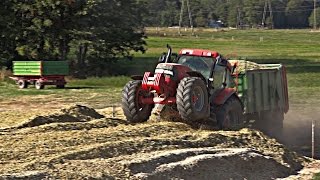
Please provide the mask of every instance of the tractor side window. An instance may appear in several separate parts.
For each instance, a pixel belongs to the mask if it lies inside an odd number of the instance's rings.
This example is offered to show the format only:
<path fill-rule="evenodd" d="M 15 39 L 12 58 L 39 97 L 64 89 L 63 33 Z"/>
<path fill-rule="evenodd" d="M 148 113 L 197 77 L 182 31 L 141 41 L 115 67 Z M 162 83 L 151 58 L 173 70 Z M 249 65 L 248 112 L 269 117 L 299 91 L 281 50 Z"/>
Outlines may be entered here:
<path fill-rule="evenodd" d="M 234 81 L 230 71 L 226 69 L 226 73 L 227 71 L 226 76 L 226 83 L 227 87 L 228 87 L 232 88 L 236 86 L 235 82 Z"/>
<path fill-rule="evenodd" d="M 213 83 L 214 89 L 220 89 L 224 86 L 223 85 L 224 80 L 226 69 L 224 66 L 219 66 L 221 65 L 216 64 L 213 75 L 213 79 L 214 79 Z"/>

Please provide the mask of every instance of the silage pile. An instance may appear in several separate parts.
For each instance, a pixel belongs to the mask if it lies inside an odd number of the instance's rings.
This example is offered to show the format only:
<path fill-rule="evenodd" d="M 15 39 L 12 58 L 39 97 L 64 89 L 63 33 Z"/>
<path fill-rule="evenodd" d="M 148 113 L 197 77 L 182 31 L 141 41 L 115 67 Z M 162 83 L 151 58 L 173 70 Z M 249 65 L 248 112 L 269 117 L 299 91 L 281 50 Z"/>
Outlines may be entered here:
<path fill-rule="evenodd" d="M 301 168 L 307 160 L 278 143 L 275 139 L 269 138 L 259 131 L 248 129 L 243 129 L 239 131 L 212 131 L 196 129 L 184 123 L 178 122 L 154 121 L 138 124 L 131 124 L 121 119 L 104 118 L 93 109 L 82 106 L 75 106 L 51 115 L 43 116 L 44 121 L 34 120 L 39 118 L 34 118 L 18 128 L 13 128 L 7 131 L 0 132 L 0 179 L 29 178 L 76 179 L 92 178 L 101 179 L 170 179 L 174 178 L 183 179 L 219 179 L 256 179 L 268 179 L 289 176 Z"/>
<path fill-rule="evenodd" d="M 47 124 L 53 123 L 57 123 L 78 122 L 85 122 L 89 121 L 93 119 L 99 119 L 104 117 L 104 116 L 98 113 L 92 108 L 80 105 L 76 105 L 66 108 L 62 109 L 59 111 L 55 113 L 44 116 L 37 116 L 33 117 L 18 125 L 14 127 L 10 127 L 13 128 L 19 129 L 29 127 L 34 127 Z"/>
<path fill-rule="evenodd" d="M 243 73 L 247 70 L 255 70 L 268 68 L 269 67 L 263 64 L 259 64 L 251 61 L 241 60 L 229 60 L 229 61 L 232 65 L 236 64 L 237 65 L 235 71 L 233 72 L 239 73 Z"/>

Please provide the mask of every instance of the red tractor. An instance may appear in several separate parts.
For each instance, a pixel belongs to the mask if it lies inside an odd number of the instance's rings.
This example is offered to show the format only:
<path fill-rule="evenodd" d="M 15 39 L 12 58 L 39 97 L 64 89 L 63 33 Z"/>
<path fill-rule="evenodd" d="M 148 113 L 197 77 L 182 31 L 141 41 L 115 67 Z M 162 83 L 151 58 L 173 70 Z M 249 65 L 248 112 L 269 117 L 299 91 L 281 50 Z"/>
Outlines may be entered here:
<path fill-rule="evenodd" d="M 147 121 L 155 104 L 169 104 L 176 105 L 178 111 L 182 119 L 189 122 L 205 120 L 211 119 L 215 119 L 220 129 L 229 128 L 242 125 L 244 120 L 242 103 L 234 87 L 234 81 L 231 75 L 234 67 L 218 53 L 214 51 L 197 49 L 182 49 L 174 60 L 172 57 L 172 50 L 168 45 L 168 53 L 164 56 L 163 61 L 158 64 L 154 72 L 145 72 L 144 76 L 134 76 L 132 81 L 128 82 L 125 86 L 122 92 L 122 105 L 123 111 L 128 121 L 136 123 Z"/>

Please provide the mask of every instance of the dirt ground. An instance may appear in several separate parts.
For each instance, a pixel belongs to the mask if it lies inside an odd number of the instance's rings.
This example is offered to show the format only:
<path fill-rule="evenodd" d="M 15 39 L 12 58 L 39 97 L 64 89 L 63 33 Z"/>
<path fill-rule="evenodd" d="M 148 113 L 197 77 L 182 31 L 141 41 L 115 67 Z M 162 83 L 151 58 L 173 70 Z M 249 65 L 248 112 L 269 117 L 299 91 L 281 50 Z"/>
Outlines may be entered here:
<path fill-rule="evenodd" d="M 81 105 L 77 105 L 36 116 L 29 115 L 27 119 L 10 127 L 4 127 L 0 129 L 0 179 L 43 179 L 47 178 L 78 179 L 88 178 L 99 179 L 210 179 L 218 179 L 273 179 L 277 178 L 298 179 L 309 179 L 312 174 L 320 170 L 318 161 L 314 161 L 301 155 L 310 154 L 310 133 L 302 126 L 309 126 L 309 120 L 301 113 L 296 114 L 294 110 L 286 116 L 285 125 L 285 139 L 281 140 L 286 146 L 279 143 L 274 139 L 267 137 L 261 132 L 245 128 L 239 131 L 215 131 L 194 129 L 184 123 L 152 120 L 146 123 L 138 124 L 130 124 L 124 119 L 120 109 L 116 108 L 113 114 L 111 108 L 96 110 Z M 301 121 L 301 125 L 296 123 Z"/>

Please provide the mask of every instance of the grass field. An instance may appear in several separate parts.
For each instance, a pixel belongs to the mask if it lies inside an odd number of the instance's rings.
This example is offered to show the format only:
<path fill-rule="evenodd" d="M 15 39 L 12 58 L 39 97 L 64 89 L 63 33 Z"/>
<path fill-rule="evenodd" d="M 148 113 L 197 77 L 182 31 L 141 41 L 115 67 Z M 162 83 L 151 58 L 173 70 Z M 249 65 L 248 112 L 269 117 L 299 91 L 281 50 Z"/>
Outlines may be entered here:
<path fill-rule="evenodd" d="M 198 29 L 195 36 L 191 36 L 191 32 L 184 32 L 183 36 L 178 36 L 176 29 L 161 29 L 157 31 L 154 29 L 147 29 L 148 38 L 146 39 L 147 43 L 147 52 L 144 54 L 135 54 L 135 58 L 131 61 L 125 60 L 120 60 L 118 67 L 119 71 L 125 75 L 136 74 L 141 74 L 147 70 L 151 71 L 154 67 L 160 54 L 166 51 L 166 44 L 170 44 L 175 52 L 182 48 L 200 48 L 216 50 L 225 56 L 232 58 L 239 58 L 251 60 L 260 63 L 282 63 L 286 66 L 288 71 L 289 91 L 291 106 L 299 107 L 309 105 L 311 106 L 320 103 L 320 82 L 318 79 L 320 72 L 320 33 L 312 32 L 309 30 L 243 30 L 217 31 L 205 29 Z M 98 108 L 112 104 L 118 103 L 120 100 L 121 87 L 130 79 L 122 75 L 121 77 L 103 78 L 89 78 L 85 80 L 78 80 L 70 79 L 66 89 L 56 89 L 52 86 L 40 91 L 33 88 L 22 90 L 17 89 L 13 83 L 9 81 L 0 82 L 0 110 L 7 109 L 8 103 L 13 107 L 20 104 L 21 100 L 24 104 L 49 104 L 56 101 L 55 107 L 59 108 L 60 105 L 75 103 L 84 103 Z"/>
<path fill-rule="evenodd" d="M 166 32 L 165 38 L 162 31 L 157 34 L 154 29 L 146 32 L 155 35 L 147 38 L 148 50 L 146 54 L 137 54 L 136 59 L 132 62 L 122 61 L 120 66 L 128 72 L 132 74 L 140 74 L 146 69 L 152 70 L 158 57 L 161 52 L 165 52 L 167 43 L 172 46 L 174 51 L 178 51 L 182 48 L 200 48 L 216 50 L 225 56 L 233 58 L 239 58 L 251 60 L 260 63 L 282 63 L 287 66 L 288 75 L 290 99 L 293 104 L 304 104 L 313 99 L 319 99 L 320 83 L 318 76 L 320 73 L 320 33 L 312 32 L 309 30 L 261 30 L 239 31 L 235 30 L 229 31 L 204 31 L 196 32 L 197 36 L 191 36 L 189 32 L 185 32 L 185 36 L 179 37 L 177 34 L 177 30 L 173 31 L 162 30 Z M 314 98 L 306 98 L 310 96 Z"/>
<path fill-rule="evenodd" d="M 146 39 L 147 43 L 147 52 L 144 54 L 135 54 L 135 58 L 131 61 L 125 60 L 120 61 L 118 67 L 121 72 L 126 75 L 135 74 L 140 74 L 147 70 L 152 70 L 154 67 L 160 54 L 166 51 L 166 44 L 170 44 L 175 52 L 182 48 L 202 48 L 215 50 L 228 57 L 246 59 L 261 63 L 282 63 L 287 66 L 288 74 L 290 101 L 292 105 L 297 106 L 308 104 L 319 104 L 320 94 L 320 82 L 318 79 L 320 72 L 320 33 L 312 32 L 309 30 L 242 30 L 218 31 L 207 29 L 198 29 L 195 36 L 191 36 L 191 32 L 184 32 L 183 36 L 178 36 L 176 29 L 160 29 L 159 31 L 149 28 L 146 33 L 150 36 Z M 45 90 L 39 91 L 32 88 L 23 90 L 17 89 L 14 83 L 0 82 L 0 110 L 4 108 L 7 103 L 17 103 L 21 99 L 32 102 L 53 101 L 63 103 L 77 103 L 85 102 L 90 105 L 95 105 L 112 104 L 120 101 L 121 88 L 130 78 L 121 76 L 123 77 L 101 78 L 91 78 L 84 80 L 69 80 L 68 88 L 64 89 L 46 88 Z"/>

